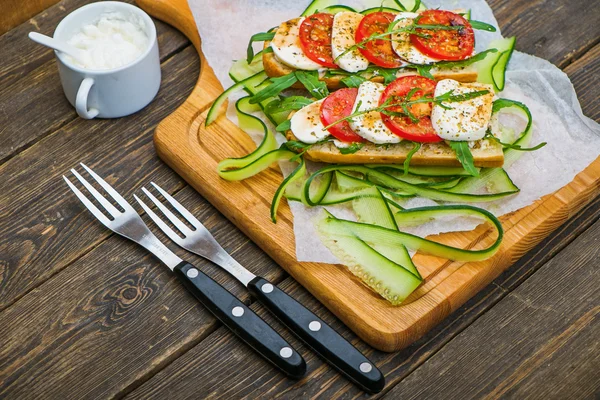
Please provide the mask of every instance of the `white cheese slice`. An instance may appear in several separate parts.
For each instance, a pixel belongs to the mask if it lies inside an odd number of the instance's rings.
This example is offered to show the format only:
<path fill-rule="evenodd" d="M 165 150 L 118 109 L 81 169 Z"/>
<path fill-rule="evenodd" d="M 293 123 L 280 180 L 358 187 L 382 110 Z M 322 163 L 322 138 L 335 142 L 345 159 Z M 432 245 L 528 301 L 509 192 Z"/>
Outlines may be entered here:
<path fill-rule="evenodd" d="M 306 106 L 296 112 L 291 119 L 291 130 L 295 137 L 302 142 L 310 144 L 315 143 L 324 139 L 330 135 L 330 134 L 325 128 L 320 119 L 320 107 L 324 100 L 323 98 Z"/>
<path fill-rule="evenodd" d="M 402 139 L 390 131 L 388 127 L 382 121 L 380 112 L 375 111 L 353 117 L 349 122 L 351 128 L 359 135 L 369 141 L 376 144 L 399 143 Z M 383 84 L 367 81 L 361 84 L 358 89 L 358 93 L 353 108 L 353 112 L 366 110 L 374 108 L 378 106 L 381 95 L 385 88 Z"/>
<path fill-rule="evenodd" d="M 434 105 L 432 110 L 431 119 L 433 128 L 438 135 L 445 140 L 460 141 L 471 141 L 478 140 L 484 137 L 490 123 L 494 93 L 492 85 L 477 83 L 460 83 L 451 79 L 445 79 L 438 82 L 434 94 L 435 97 L 442 95 L 450 91 L 456 95 L 488 89 L 489 93 L 466 101 L 458 102 L 443 102 L 442 104 L 452 109 L 446 109 L 439 105 Z"/>
<path fill-rule="evenodd" d="M 334 17 L 332 32 L 332 54 L 338 66 L 343 70 L 354 73 L 366 69 L 369 65 L 369 61 L 360 52 L 357 48 L 345 54 L 341 57 L 337 58 L 347 50 L 356 44 L 355 35 L 358 26 L 364 15 L 353 12 L 338 12 Z"/>
<path fill-rule="evenodd" d="M 304 18 L 297 18 L 282 23 L 277 30 L 270 44 L 277 59 L 288 66 L 292 68 L 303 70 L 318 70 L 323 67 L 306 56 L 302 48 L 299 37 L 299 30 Z"/>
<path fill-rule="evenodd" d="M 419 65 L 430 64 L 439 61 L 422 53 L 416 48 L 412 44 L 410 40 L 410 34 L 406 32 L 396 33 L 392 34 L 392 48 L 399 57 L 412 64 L 421 64 Z M 401 12 L 396 16 L 394 21 L 398 21 L 394 26 L 395 30 L 412 24 L 415 18 L 416 18 L 420 15 L 416 13 L 406 12 Z"/>

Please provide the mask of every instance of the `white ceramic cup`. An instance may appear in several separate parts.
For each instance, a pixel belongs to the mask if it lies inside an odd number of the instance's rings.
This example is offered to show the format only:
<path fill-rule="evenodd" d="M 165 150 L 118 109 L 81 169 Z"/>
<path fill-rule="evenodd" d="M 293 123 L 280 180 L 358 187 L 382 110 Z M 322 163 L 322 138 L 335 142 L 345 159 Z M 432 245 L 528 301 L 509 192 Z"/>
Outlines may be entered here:
<path fill-rule="evenodd" d="M 60 77 L 64 92 L 68 100 L 76 109 L 78 115 L 86 119 L 99 118 L 116 118 L 128 115 L 139 111 L 151 102 L 159 90 L 161 78 L 160 63 L 155 25 L 149 16 L 139 8 L 129 4 L 113 1 L 104 1 L 86 5 L 74 11 L 65 17 L 58 25 L 54 33 L 55 38 L 66 42 L 85 25 L 97 22 L 101 14 L 108 12 L 120 12 L 126 15 L 132 14 L 139 15 L 144 23 L 145 32 L 149 40 L 149 45 L 142 55 L 131 63 L 115 69 L 101 70 L 84 69 L 70 62 L 64 54 L 55 51 Z"/>

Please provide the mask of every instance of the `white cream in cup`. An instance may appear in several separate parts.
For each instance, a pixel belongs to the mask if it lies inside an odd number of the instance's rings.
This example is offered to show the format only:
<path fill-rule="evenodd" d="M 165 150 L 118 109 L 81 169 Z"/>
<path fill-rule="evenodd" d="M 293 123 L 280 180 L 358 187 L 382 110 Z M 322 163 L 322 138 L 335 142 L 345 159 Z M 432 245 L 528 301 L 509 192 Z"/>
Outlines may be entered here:
<path fill-rule="evenodd" d="M 74 11 L 65 17 L 59 24 L 53 34 L 56 39 L 67 42 L 80 49 L 83 56 L 79 61 L 63 53 L 55 52 L 62 84 L 66 97 L 82 118 L 117 118 L 137 112 L 151 102 L 156 95 L 160 86 L 161 73 L 155 25 L 149 16 L 139 8 L 126 3 L 109 1 L 88 4 Z"/>

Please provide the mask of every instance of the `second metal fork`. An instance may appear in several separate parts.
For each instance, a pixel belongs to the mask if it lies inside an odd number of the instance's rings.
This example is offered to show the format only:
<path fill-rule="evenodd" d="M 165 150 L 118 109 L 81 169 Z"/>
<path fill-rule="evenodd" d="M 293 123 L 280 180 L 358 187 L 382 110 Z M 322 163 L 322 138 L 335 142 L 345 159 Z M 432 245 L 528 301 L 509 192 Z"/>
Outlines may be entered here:
<path fill-rule="evenodd" d="M 211 261 L 227 271 L 241 282 L 264 305 L 294 333 L 328 362 L 366 391 L 377 393 L 383 389 L 385 382 L 383 375 L 367 358 L 326 323 L 290 296 L 262 277 L 258 277 L 242 266 L 223 249 L 208 230 L 181 204 L 155 183 L 150 183 L 193 228 L 192 230 L 174 214 L 146 188 L 141 188 L 144 193 L 183 236 L 178 234 L 138 197 L 134 195 L 135 198 L 151 218 L 170 239 L 185 249 Z"/>

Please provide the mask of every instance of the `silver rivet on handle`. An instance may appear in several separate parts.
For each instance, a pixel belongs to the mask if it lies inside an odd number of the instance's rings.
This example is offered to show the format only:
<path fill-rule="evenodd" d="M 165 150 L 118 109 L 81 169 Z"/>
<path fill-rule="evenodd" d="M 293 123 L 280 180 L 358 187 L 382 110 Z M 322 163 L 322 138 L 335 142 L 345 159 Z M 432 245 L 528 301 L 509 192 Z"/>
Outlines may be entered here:
<path fill-rule="evenodd" d="M 244 310 L 242 307 L 238 306 L 237 306 L 232 309 L 232 315 L 235 317 L 240 317 L 244 314 Z"/>
<path fill-rule="evenodd" d="M 265 283 L 261 288 L 262 292 L 267 294 L 272 292 L 274 288 L 272 284 L 268 283 Z"/>
<path fill-rule="evenodd" d="M 283 347 L 280 351 L 280 356 L 283 358 L 288 358 L 292 356 L 293 352 L 293 350 L 289 347 Z"/>
<path fill-rule="evenodd" d="M 366 362 L 362 362 L 359 367 L 360 371 L 364 373 L 368 373 L 372 371 L 373 368 L 371 364 Z"/>
<path fill-rule="evenodd" d="M 193 278 L 197 277 L 199 273 L 197 269 L 193 268 L 189 268 L 186 273 L 187 277 L 192 278 Z"/>

